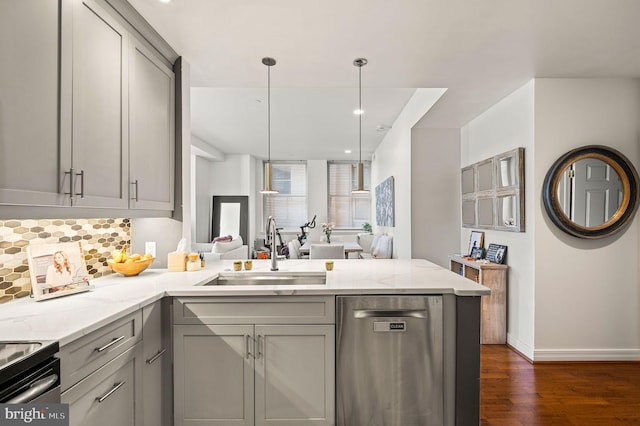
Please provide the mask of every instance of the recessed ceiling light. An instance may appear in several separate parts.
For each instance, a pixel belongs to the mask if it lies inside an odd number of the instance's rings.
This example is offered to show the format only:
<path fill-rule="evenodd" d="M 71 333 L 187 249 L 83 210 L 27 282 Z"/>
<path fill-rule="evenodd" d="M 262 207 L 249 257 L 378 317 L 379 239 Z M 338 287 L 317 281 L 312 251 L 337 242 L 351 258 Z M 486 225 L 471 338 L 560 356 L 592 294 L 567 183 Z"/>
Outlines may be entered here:
<path fill-rule="evenodd" d="M 347 149 L 343 152 L 346 154 L 350 154 L 353 152 L 349 149 Z"/>
<path fill-rule="evenodd" d="M 171 2 L 171 0 L 158 0 L 162 3 L 167 3 Z"/>
<path fill-rule="evenodd" d="M 357 109 L 352 112 L 356 115 L 361 115 L 365 112 L 361 109 Z"/>

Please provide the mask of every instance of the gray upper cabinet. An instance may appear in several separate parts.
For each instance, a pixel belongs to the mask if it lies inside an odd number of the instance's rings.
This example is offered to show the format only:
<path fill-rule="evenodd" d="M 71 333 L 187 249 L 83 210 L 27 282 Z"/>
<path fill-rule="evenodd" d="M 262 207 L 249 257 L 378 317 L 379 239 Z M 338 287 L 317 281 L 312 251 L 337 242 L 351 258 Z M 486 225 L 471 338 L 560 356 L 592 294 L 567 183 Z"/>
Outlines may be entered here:
<path fill-rule="evenodd" d="M 0 1 L 0 55 L 4 64 L 0 67 L 0 204 L 61 206 L 65 201 L 64 191 L 59 190 L 62 184 L 59 178 L 58 148 L 59 144 L 58 120 L 59 110 L 59 51 L 58 36 L 60 28 L 58 2 L 37 0 Z"/>
<path fill-rule="evenodd" d="M 0 3 L 0 54 L 7 65 L 0 68 L 0 205 L 10 206 L 2 213 L 19 217 L 62 217 L 88 214 L 89 209 L 99 209 L 101 214 L 128 214 L 139 216 L 149 213 L 168 215 L 174 209 L 175 149 L 175 76 L 171 65 L 177 56 L 148 26 L 126 2 L 114 6 L 103 0 L 20 0 Z M 45 208 L 63 206 L 75 209 Z M 139 25 L 144 36 L 133 25 Z"/>
<path fill-rule="evenodd" d="M 144 43 L 132 37 L 130 53 L 130 89 L 129 93 L 130 119 L 130 167 L 131 209 L 173 210 L 174 182 L 174 136 L 175 74 Z"/>
<path fill-rule="evenodd" d="M 128 165 L 128 128 L 127 98 L 128 76 L 127 72 L 129 47 L 127 30 L 93 0 L 75 1 L 73 5 L 72 73 L 62 77 L 71 78 L 72 94 L 72 138 L 63 138 L 61 162 L 63 170 L 73 174 L 72 205 L 82 207 L 128 208 L 128 192 L 126 184 Z"/>

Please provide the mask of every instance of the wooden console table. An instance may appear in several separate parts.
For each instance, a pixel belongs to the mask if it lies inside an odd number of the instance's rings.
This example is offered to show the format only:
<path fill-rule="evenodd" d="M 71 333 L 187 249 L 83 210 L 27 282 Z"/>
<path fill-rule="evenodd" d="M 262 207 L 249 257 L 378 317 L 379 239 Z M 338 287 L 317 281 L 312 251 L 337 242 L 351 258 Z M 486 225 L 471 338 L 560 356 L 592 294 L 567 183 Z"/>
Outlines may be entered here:
<path fill-rule="evenodd" d="M 481 331 L 481 344 L 506 344 L 506 331 L 507 327 L 506 308 L 507 278 L 508 266 L 502 264 L 488 263 L 472 260 L 468 260 L 458 255 L 450 255 L 450 270 L 491 289 L 491 295 L 487 296 L 482 296 Z"/>

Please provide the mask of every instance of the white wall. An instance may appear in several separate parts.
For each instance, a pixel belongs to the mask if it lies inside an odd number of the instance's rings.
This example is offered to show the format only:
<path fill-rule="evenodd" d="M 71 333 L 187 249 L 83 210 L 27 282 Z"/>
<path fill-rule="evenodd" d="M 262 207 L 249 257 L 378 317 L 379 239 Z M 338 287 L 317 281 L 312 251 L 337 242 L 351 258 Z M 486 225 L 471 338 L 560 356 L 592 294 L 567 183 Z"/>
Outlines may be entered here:
<path fill-rule="evenodd" d="M 638 80 L 570 79 L 538 79 L 535 86 L 535 178 L 533 182 L 537 207 L 535 211 L 535 269 L 536 281 L 535 304 L 535 359 L 640 359 L 640 289 L 638 271 L 639 250 L 638 245 L 639 226 L 637 217 L 623 233 L 599 240 L 584 240 L 567 235 L 557 229 L 548 219 L 539 200 L 546 171 L 558 157 L 571 149 L 590 144 L 601 144 L 615 148 L 625 155 L 637 168 L 640 163 L 640 150 L 638 144 L 640 112 L 640 85 Z"/>
<path fill-rule="evenodd" d="M 536 280 L 534 265 L 535 260 L 534 239 L 535 233 L 534 213 L 538 208 L 540 193 L 535 184 L 533 163 L 534 153 L 534 82 L 533 80 L 504 99 L 462 128 L 461 135 L 461 157 L 457 172 L 457 181 L 460 181 L 460 168 L 519 147 L 525 147 L 525 211 L 526 231 L 522 233 L 502 231 L 485 230 L 484 246 L 495 243 L 508 246 L 507 261 L 509 266 L 508 283 L 508 314 L 507 339 L 509 343 L 529 358 L 533 358 L 534 343 L 534 301 Z M 471 228 L 461 228 L 458 252 L 467 253 Z"/>
<path fill-rule="evenodd" d="M 211 161 L 199 156 L 193 156 L 192 161 L 196 169 L 192 172 L 194 183 L 194 223 L 192 227 L 196 242 L 210 242 L 212 196 L 249 196 L 249 241 L 244 243 L 251 246 L 256 230 L 251 219 L 254 215 L 255 205 L 255 190 L 256 186 L 255 177 L 255 159 L 249 155 L 224 155 L 224 161 Z"/>
<path fill-rule="evenodd" d="M 421 258 L 429 260 L 445 268 L 449 268 L 448 254 L 459 253 L 460 227 L 461 219 L 459 166 L 460 162 L 460 129 L 439 129 L 413 128 L 411 139 L 411 217 L 412 239 L 411 253 L 413 258 Z"/>
<path fill-rule="evenodd" d="M 211 206 L 212 204 L 209 184 L 211 180 L 210 175 L 211 168 L 214 167 L 214 163 L 200 156 L 192 155 L 192 201 L 193 205 L 192 212 L 192 238 L 194 242 L 209 242 L 211 233 Z"/>
<path fill-rule="evenodd" d="M 371 216 L 374 233 L 385 232 L 393 237 L 393 258 L 408 259 L 412 257 L 411 190 L 411 165 L 411 129 L 419 119 L 423 117 L 426 113 L 442 95 L 446 89 L 417 89 L 394 123 L 392 127 L 374 153 L 372 159 L 372 174 L 371 178 L 372 194 L 372 211 Z M 375 215 L 375 187 L 390 176 L 394 177 L 395 201 L 395 227 L 390 227 L 377 226 Z"/>
<path fill-rule="evenodd" d="M 638 268 L 640 230 L 636 218 L 625 231 L 614 236 L 598 240 L 578 239 L 562 232 L 550 222 L 542 204 L 542 188 L 546 173 L 556 159 L 571 149 L 590 144 L 603 144 L 619 150 L 638 167 L 640 156 L 638 141 L 640 117 L 640 84 L 639 80 L 611 79 L 536 79 L 502 100 L 462 129 L 461 167 L 519 146 L 525 147 L 525 199 L 526 233 L 485 231 L 485 245 L 494 242 L 507 245 L 509 270 L 508 293 L 508 343 L 533 360 L 597 360 L 640 359 L 640 290 Z M 460 243 L 461 252 L 466 250 L 470 229 L 463 228 Z"/>

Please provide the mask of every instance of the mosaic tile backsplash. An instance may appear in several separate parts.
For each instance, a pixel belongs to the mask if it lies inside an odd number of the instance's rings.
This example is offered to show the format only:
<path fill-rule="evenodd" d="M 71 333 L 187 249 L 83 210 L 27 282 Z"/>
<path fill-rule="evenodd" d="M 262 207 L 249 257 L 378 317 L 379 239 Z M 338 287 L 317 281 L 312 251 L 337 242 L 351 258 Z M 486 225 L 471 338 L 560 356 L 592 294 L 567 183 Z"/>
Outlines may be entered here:
<path fill-rule="evenodd" d="M 31 282 L 27 258 L 27 245 L 39 243 L 52 243 L 78 241 L 82 241 L 84 255 L 88 272 L 91 278 L 96 278 L 113 273 L 106 262 L 113 250 L 122 248 L 124 244 L 130 245 L 130 220 L 127 218 L 109 219 L 83 219 L 21 220 L 0 220 L 0 303 L 4 303 L 12 300 L 31 295 Z"/>

